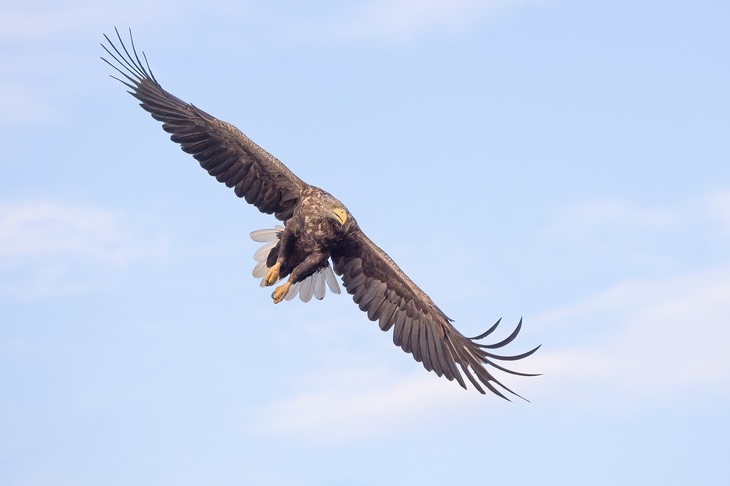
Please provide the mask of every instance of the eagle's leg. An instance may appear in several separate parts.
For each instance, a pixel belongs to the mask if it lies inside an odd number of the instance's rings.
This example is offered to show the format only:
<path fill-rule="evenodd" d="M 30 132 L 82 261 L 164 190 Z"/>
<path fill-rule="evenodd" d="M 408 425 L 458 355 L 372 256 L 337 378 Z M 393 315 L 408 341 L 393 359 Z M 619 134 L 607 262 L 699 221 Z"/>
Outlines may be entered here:
<path fill-rule="evenodd" d="M 279 280 L 280 270 L 282 263 L 281 259 L 277 259 L 275 263 L 268 271 L 265 277 L 263 282 L 265 286 L 271 286 Z"/>
<path fill-rule="evenodd" d="M 282 285 L 277 287 L 272 294 L 274 305 L 280 302 L 284 299 L 288 292 L 292 284 L 291 279 L 289 279 Z"/>
<path fill-rule="evenodd" d="M 291 231 L 287 229 L 287 225 L 285 225 L 285 229 L 279 235 L 279 242 L 274 249 L 270 252 L 268 257 L 269 261 L 275 255 L 276 260 L 272 266 L 269 269 L 263 281 L 264 286 L 270 286 L 275 284 L 281 277 L 281 268 L 288 254 L 292 252 L 295 243 L 295 239 Z"/>
<path fill-rule="evenodd" d="M 283 284 L 275 289 L 272 294 L 272 298 L 275 304 L 281 302 L 287 294 L 292 284 L 297 283 L 304 280 L 315 272 L 320 265 L 329 257 L 329 253 L 316 252 L 310 254 L 297 266 L 292 271 L 288 280 Z"/>

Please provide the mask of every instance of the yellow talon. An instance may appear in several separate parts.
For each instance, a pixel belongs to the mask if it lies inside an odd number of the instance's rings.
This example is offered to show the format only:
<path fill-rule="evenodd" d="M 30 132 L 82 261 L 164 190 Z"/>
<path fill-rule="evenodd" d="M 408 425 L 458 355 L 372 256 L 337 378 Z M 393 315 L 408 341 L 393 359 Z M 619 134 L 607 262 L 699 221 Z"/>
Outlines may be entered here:
<path fill-rule="evenodd" d="M 277 260 L 275 264 L 270 268 L 265 277 L 263 282 L 265 286 L 271 286 L 279 280 L 279 272 L 281 265 L 281 261 Z"/>
<path fill-rule="evenodd" d="M 284 299 L 288 292 L 291 285 L 291 281 L 287 281 L 287 282 L 280 286 L 276 288 L 272 294 L 274 305 L 280 302 Z"/>

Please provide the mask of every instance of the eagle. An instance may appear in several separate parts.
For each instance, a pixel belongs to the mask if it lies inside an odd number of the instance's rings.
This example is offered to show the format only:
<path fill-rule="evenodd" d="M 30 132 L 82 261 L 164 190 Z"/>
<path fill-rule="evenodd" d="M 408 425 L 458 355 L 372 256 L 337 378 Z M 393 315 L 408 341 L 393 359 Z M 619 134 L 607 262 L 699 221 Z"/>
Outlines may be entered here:
<path fill-rule="evenodd" d="M 261 279 L 261 286 L 275 286 L 272 295 L 274 304 L 299 296 L 301 300 L 322 299 L 328 287 L 333 293 L 341 293 L 336 276 L 340 276 L 345 289 L 362 311 L 384 331 L 393 330 L 393 342 L 427 369 L 467 389 L 465 378 L 483 395 L 486 389 L 507 400 L 505 392 L 523 398 L 496 379 L 488 367 L 514 375 L 537 376 L 508 369 L 496 361 L 517 361 L 532 355 L 540 346 L 518 355 L 502 355 L 493 351 L 513 342 L 522 327 L 522 318 L 511 334 L 499 342 L 487 344 L 482 341 L 500 325 L 501 318 L 483 333 L 471 338 L 464 336 L 452 325 L 452 321 L 398 266 L 387 254 L 366 236 L 349 210 L 331 194 L 302 180 L 276 158 L 255 143 L 235 127 L 182 100 L 163 89 L 153 74 L 145 54 L 138 55 L 130 29 L 128 47 L 115 27 L 117 44 L 104 34 L 106 42 L 101 44 L 110 58 L 100 58 L 117 71 L 110 76 L 125 85 L 141 105 L 185 152 L 192 155 L 207 172 L 263 213 L 272 215 L 284 225 L 250 233 L 253 240 L 265 244 L 253 255 L 257 263 L 252 274 Z"/>

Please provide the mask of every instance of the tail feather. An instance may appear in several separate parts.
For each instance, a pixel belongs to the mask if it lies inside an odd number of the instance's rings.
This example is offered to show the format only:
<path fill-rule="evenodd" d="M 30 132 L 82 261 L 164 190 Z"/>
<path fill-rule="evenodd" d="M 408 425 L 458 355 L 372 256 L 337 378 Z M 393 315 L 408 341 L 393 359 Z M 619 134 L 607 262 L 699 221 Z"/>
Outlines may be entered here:
<path fill-rule="evenodd" d="M 263 229 L 252 231 L 249 236 L 256 242 L 269 242 L 273 241 L 274 243 L 278 242 L 279 235 L 284 229 L 284 227 L 280 225 L 276 225 L 275 229 Z"/>
<path fill-rule="evenodd" d="M 304 302 L 309 302 L 313 296 L 320 301 L 325 297 L 327 287 L 332 293 L 340 294 L 341 290 L 333 270 L 329 262 L 303 281 L 295 283 L 290 287 L 285 299 L 290 300 L 297 296 Z M 250 233 L 252 240 L 265 244 L 254 253 L 254 259 L 257 263 L 251 274 L 256 278 L 261 278 L 261 286 L 264 286 L 264 278 L 268 271 L 267 258 L 269 254 L 279 241 L 280 235 L 284 229 L 280 224 L 273 229 L 260 229 Z"/>

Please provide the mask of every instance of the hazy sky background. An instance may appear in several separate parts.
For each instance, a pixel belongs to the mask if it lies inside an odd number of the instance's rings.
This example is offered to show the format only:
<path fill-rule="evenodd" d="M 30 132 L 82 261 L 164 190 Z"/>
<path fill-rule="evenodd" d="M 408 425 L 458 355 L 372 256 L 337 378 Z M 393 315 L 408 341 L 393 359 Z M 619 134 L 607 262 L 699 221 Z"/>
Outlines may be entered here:
<path fill-rule="evenodd" d="M 730 3 L 723 1 L 416 0 L 280 2 L 246 1 L 24 2 L 6 1 L 0 10 L 0 391 L 0 482 L 4 485 L 373 485 L 446 483 L 643 485 L 721 484 L 728 481 L 727 453 L 730 448 Z M 519 353 L 541 343 L 542 349 L 517 368 L 545 374 L 539 378 L 500 377 L 532 403 L 483 396 L 425 372 L 343 294 L 304 304 L 297 300 L 275 306 L 251 273 L 256 246 L 248 232 L 276 223 L 238 199 L 183 153 L 110 75 L 99 42 L 116 27 L 130 28 L 164 88 L 235 125 L 306 180 L 330 191 L 347 205 L 365 231 L 471 336 L 504 317 L 503 338 L 523 316 L 524 331 L 509 349 Z"/>

